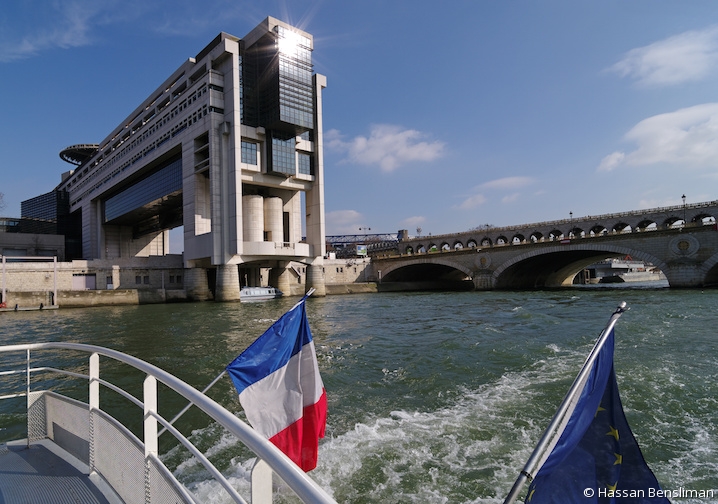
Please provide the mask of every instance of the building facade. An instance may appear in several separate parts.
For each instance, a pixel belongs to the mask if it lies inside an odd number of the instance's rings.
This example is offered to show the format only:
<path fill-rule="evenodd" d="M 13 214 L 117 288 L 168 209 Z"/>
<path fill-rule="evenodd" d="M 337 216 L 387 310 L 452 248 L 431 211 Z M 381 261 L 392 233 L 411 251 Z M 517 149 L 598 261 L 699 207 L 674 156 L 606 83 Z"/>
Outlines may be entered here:
<path fill-rule="evenodd" d="M 293 280 L 292 264 L 301 263 L 307 267 L 307 286 L 324 295 L 323 259 L 325 252 L 324 195 L 322 137 L 322 94 L 327 78 L 312 72 L 313 36 L 273 18 L 267 18 L 243 39 L 222 32 L 195 57 L 187 60 L 101 143 L 67 147 L 60 156 L 77 167 L 64 176 L 56 191 L 68 193 L 70 215 L 81 231 L 82 257 L 87 260 L 142 257 L 168 254 L 170 229 L 183 225 L 184 243 L 184 283 L 190 298 L 203 299 L 211 286 L 217 300 L 231 300 L 239 298 L 240 286 L 267 283 L 281 289 Z"/>

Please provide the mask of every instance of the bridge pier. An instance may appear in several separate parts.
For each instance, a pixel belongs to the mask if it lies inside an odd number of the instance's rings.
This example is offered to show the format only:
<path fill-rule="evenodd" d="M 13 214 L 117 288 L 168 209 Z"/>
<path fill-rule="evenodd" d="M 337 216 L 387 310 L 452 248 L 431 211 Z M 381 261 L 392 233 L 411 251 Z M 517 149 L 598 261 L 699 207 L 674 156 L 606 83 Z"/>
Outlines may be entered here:
<path fill-rule="evenodd" d="M 696 264 L 678 263 L 669 264 L 666 269 L 662 270 L 671 287 L 678 288 L 691 288 L 702 287 L 704 284 L 704 274 L 701 270 L 700 265 Z"/>
<path fill-rule="evenodd" d="M 217 265 L 215 301 L 238 301 L 240 298 L 240 291 L 238 265 L 234 264 L 227 265 Z"/>
<path fill-rule="evenodd" d="M 494 288 L 492 275 L 489 271 L 489 273 L 477 273 L 473 276 L 472 280 L 474 285 L 474 290 L 491 290 Z"/>
<path fill-rule="evenodd" d="M 279 262 L 278 265 L 270 270 L 270 280 L 269 284 L 275 287 L 287 295 L 291 294 L 292 275 L 287 266 L 287 262 Z"/>
<path fill-rule="evenodd" d="M 207 270 L 203 268 L 194 267 L 185 269 L 184 278 L 185 288 L 188 299 L 195 301 L 204 301 L 210 299 L 209 288 L 207 277 Z"/>
<path fill-rule="evenodd" d="M 319 258 L 307 267 L 306 278 L 306 289 L 314 288 L 315 290 L 313 296 L 318 297 L 326 296 L 326 292 L 324 268 L 323 259 Z"/>

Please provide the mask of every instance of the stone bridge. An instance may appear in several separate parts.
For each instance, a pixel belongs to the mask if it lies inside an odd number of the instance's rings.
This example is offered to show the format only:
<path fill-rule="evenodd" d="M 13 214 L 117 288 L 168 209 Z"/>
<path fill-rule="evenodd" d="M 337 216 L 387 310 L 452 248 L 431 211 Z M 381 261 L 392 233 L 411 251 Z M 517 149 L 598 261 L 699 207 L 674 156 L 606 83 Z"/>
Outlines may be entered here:
<path fill-rule="evenodd" d="M 652 264 L 663 272 L 671 287 L 701 287 L 718 285 L 718 231 L 716 224 L 718 201 L 613 214 L 582 217 L 517 226 L 495 228 L 488 226 L 461 233 L 404 239 L 397 244 L 399 253 L 373 257 L 372 274 L 380 282 L 435 280 L 444 281 L 472 281 L 474 289 L 525 289 L 570 285 L 576 275 L 589 265 L 608 258 L 626 256 Z"/>

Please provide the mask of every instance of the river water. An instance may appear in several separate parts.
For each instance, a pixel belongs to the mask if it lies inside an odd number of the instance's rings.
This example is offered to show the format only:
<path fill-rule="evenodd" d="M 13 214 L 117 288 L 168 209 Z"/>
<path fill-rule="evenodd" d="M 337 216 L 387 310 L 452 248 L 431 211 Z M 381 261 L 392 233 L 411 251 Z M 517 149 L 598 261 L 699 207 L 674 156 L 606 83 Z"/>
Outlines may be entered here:
<path fill-rule="evenodd" d="M 329 415 L 326 439 L 321 440 L 318 467 L 310 474 L 341 503 L 498 503 L 504 498 L 616 306 L 624 300 L 631 309 L 621 317 L 616 328 L 615 366 L 626 415 L 645 457 L 664 489 L 715 490 L 716 499 L 675 499 L 679 502 L 718 502 L 718 353 L 718 290 L 676 290 L 649 288 L 577 288 L 561 290 L 528 292 L 440 292 L 361 294 L 310 299 L 306 307 L 328 396 Z M 103 345 L 148 360 L 201 389 L 298 299 L 288 298 L 260 304 L 202 303 L 97 308 L 2 314 L 0 318 L 0 344 L 57 340 Z M 190 412 L 176 424 L 196 441 L 238 485 L 244 487 L 249 455 L 232 439 Z M 228 502 L 202 469 L 174 448 L 166 447 L 165 459 L 205 502 Z M 0 404 L 0 437 L 4 440 L 23 435 L 22 405 Z M 214 387 L 209 395 L 241 416 L 242 412 L 228 378 Z M 183 406 L 181 401 L 160 402 L 160 411 L 168 418 Z M 103 406 L 112 409 L 112 400 L 103 397 Z M 118 415 L 129 415 L 121 406 L 115 406 Z"/>

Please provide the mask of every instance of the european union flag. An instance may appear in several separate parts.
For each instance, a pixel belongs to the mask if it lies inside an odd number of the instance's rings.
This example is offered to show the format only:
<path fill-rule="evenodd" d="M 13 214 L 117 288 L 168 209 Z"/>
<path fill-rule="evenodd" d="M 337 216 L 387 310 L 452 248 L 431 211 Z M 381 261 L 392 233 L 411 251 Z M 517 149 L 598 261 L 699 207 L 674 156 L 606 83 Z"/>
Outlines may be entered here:
<path fill-rule="evenodd" d="M 646 463 L 626 420 L 619 395 L 613 364 L 614 346 L 614 334 L 612 328 L 603 346 L 598 353 L 573 410 L 557 442 L 531 482 L 525 502 L 533 504 L 574 502 L 584 504 L 604 502 L 617 503 L 669 503 L 668 499 L 663 497 L 657 480 Z"/>

